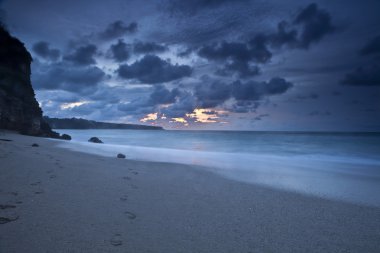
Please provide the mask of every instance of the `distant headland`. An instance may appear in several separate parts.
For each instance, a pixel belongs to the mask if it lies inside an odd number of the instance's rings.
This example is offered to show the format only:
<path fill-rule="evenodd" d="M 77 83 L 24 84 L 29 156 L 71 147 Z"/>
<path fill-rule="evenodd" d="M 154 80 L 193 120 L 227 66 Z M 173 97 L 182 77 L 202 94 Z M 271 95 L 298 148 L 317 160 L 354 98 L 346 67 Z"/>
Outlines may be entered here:
<path fill-rule="evenodd" d="M 113 123 L 104 122 L 100 122 L 78 118 L 52 118 L 45 116 L 44 119 L 53 129 L 119 129 L 142 130 L 165 130 L 159 126 L 153 126 L 133 124 Z"/>

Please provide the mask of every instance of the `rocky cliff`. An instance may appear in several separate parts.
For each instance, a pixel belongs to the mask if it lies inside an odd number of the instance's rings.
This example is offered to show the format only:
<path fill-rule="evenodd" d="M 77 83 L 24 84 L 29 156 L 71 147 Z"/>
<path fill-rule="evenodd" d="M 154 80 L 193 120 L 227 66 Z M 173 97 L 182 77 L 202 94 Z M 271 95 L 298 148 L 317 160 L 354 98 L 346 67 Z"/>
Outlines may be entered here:
<path fill-rule="evenodd" d="M 0 24 L 0 129 L 16 130 L 24 134 L 51 137 L 58 137 L 59 135 L 51 130 L 50 126 L 43 120 L 41 108 L 35 98 L 35 94 L 30 81 L 30 66 L 32 59 L 30 54 L 26 49 L 22 42 L 11 36 Z"/>

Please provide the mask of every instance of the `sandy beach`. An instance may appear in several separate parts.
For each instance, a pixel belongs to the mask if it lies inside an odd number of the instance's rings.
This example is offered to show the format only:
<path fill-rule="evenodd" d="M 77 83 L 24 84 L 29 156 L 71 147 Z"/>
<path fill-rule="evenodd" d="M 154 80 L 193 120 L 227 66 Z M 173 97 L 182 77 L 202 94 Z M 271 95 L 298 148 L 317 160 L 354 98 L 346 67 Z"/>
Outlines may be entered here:
<path fill-rule="evenodd" d="M 380 208 L 350 204 L 285 192 L 229 180 L 198 167 L 165 163 L 154 163 L 128 160 L 102 157 L 58 148 L 54 140 L 19 135 L 11 132 L 0 132 L 0 252 L 217 252 L 380 252 Z M 34 142 L 40 146 L 31 147 Z"/>

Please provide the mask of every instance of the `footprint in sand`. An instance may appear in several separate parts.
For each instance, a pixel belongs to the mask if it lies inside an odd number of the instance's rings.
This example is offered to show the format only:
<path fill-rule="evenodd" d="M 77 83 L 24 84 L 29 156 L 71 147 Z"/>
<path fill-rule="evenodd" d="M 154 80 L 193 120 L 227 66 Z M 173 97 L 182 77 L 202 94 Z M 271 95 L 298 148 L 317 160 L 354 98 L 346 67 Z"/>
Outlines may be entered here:
<path fill-rule="evenodd" d="M 114 234 L 114 235 L 110 241 L 111 245 L 116 246 L 121 246 L 123 242 L 121 239 L 121 234 Z"/>
<path fill-rule="evenodd" d="M 34 192 L 36 194 L 41 194 L 45 192 L 43 190 L 39 190 Z"/>
<path fill-rule="evenodd" d="M 57 177 L 58 176 L 54 175 L 52 175 L 48 178 L 53 179 Z"/>
<path fill-rule="evenodd" d="M 127 211 L 125 213 L 129 219 L 133 220 L 134 219 L 137 217 L 134 213 Z"/>
<path fill-rule="evenodd" d="M 8 210 L 8 209 L 12 209 L 12 210 L 17 207 L 16 206 L 7 204 L 1 205 L 0 206 L 0 224 L 3 224 L 17 220 L 19 217 L 18 215 L 13 212 Z"/>
<path fill-rule="evenodd" d="M 123 179 L 126 180 L 131 180 L 131 178 L 127 176 L 124 176 Z"/>
<path fill-rule="evenodd" d="M 138 187 L 137 186 L 132 184 L 131 187 L 133 189 L 138 189 Z"/>
<path fill-rule="evenodd" d="M 120 200 L 123 201 L 127 201 L 128 200 L 128 196 L 126 195 L 122 196 L 124 197 L 120 197 Z"/>
<path fill-rule="evenodd" d="M 7 217 L 0 216 L 0 224 L 4 224 L 10 222 L 15 221 L 20 217 L 17 215 L 14 214 L 10 215 L 5 216 Z"/>
<path fill-rule="evenodd" d="M 6 209 L 15 208 L 17 207 L 13 205 L 9 205 L 5 204 L 7 205 L 0 205 L 0 209 L 2 210 Z"/>
<path fill-rule="evenodd" d="M 131 172 L 135 175 L 137 175 L 139 173 L 135 171 Z"/>
<path fill-rule="evenodd" d="M 29 184 L 32 186 L 36 186 L 42 183 L 39 181 Z"/>

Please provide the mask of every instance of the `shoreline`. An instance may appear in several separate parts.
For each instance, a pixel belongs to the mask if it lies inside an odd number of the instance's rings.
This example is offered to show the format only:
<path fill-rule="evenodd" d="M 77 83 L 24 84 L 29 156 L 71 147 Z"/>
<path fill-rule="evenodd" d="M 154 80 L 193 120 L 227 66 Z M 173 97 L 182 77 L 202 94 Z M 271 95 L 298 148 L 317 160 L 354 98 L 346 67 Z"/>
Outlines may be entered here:
<path fill-rule="evenodd" d="M 10 143 L 0 140 L 0 217 L 13 220 L 0 225 L 0 252 L 193 252 L 377 252 L 380 248 L 380 208 L 351 204 L 272 189 L 229 179 L 190 165 L 150 162 L 102 157 L 57 147 L 54 141 L 36 137 L 24 136 L 9 132 L 0 133 L 0 139 L 11 139 Z M 32 143 L 38 143 L 40 147 L 32 147 Z"/>
<path fill-rule="evenodd" d="M 57 146 L 77 152 L 83 152 L 108 157 L 115 157 L 117 153 L 126 154 L 127 159 L 138 161 L 160 162 L 176 164 L 180 166 L 184 164 L 212 172 L 218 175 L 240 182 L 258 185 L 284 191 L 299 193 L 305 195 L 370 206 L 380 207 L 380 195 L 373 194 L 373 192 L 380 192 L 380 162 L 377 153 L 363 155 L 353 152 L 344 152 L 338 155 L 334 153 L 338 150 L 333 148 L 322 152 L 307 152 L 308 147 L 304 148 L 305 152 L 296 151 L 296 145 L 290 145 L 288 151 L 283 146 L 279 150 L 270 145 L 264 144 L 263 149 L 267 151 L 243 149 L 239 151 L 233 148 L 221 148 L 225 145 L 229 145 L 228 139 L 216 143 L 212 140 L 207 140 L 207 135 L 205 140 L 200 140 L 200 135 L 188 136 L 184 135 L 176 136 L 183 139 L 176 144 L 170 144 L 170 140 L 174 141 L 174 135 L 148 134 L 148 140 L 157 138 L 158 145 L 142 138 L 141 133 L 134 134 L 130 131 L 108 132 L 104 130 L 97 131 L 73 130 L 68 133 L 74 138 L 69 142 L 59 141 Z M 102 145 L 90 143 L 86 140 L 99 135 L 104 142 Z M 311 144 L 314 140 L 318 145 L 318 140 L 310 139 Z M 252 145 L 260 146 L 260 142 Z M 270 144 L 271 137 L 267 140 Z M 280 140 L 279 145 L 284 145 Z M 336 140 L 344 142 L 348 140 Z M 133 144 L 128 144 L 130 140 Z"/>

